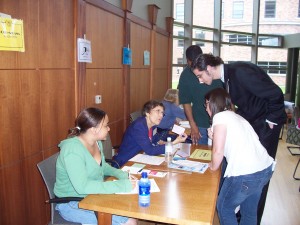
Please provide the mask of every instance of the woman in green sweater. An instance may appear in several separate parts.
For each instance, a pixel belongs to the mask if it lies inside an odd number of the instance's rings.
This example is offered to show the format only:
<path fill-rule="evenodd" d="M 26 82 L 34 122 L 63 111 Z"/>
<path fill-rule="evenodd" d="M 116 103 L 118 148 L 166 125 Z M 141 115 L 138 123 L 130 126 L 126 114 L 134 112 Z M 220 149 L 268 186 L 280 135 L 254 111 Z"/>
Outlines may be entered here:
<path fill-rule="evenodd" d="M 130 192 L 135 186 L 135 181 L 130 180 L 127 173 L 119 169 L 114 168 L 105 162 L 101 140 L 105 140 L 110 129 L 108 125 L 109 118 L 104 111 L 96 108 L 85 108 L 78 116 L 75 122 L 76 127 L 72 129 L 69 138 L 62 141 L 59 145 L 61 150 L 56 163 L 56 180 L 54 188 L 54 192 L 57 197 L 84 197 L 89 194 L 110 194 L 120 192 Z M 93 211 L 85 210 L 78 208 L 78 202 L 72 201 L 68 203 L 57 204 L 56 209 L 65 220 L 86 224 L 97 224 L 97 219 Z M 137 223 L 135 219 L 113 215 L 112 220 L 112 225 L 136 225 Z M 104 176 L 114 176 L 119 180 L 113 181 L 104 181 Z"/>

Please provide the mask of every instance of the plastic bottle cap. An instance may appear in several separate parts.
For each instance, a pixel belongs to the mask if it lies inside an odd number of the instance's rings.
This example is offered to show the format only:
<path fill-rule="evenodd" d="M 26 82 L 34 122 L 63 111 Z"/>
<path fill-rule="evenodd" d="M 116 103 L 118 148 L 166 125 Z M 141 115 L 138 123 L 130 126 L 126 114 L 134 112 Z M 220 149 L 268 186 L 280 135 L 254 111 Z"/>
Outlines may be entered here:
<path fill-rule="evenodd" d="M 169 142 L 171 142 L 171 137 L 168 137 L 167 140 Z"/>
<path fill-rule="evenodd" d="M 142 172 L 141 177 L 143 178 L 147 178 L 148 176 L 147 177 L 147 172 Z"/>

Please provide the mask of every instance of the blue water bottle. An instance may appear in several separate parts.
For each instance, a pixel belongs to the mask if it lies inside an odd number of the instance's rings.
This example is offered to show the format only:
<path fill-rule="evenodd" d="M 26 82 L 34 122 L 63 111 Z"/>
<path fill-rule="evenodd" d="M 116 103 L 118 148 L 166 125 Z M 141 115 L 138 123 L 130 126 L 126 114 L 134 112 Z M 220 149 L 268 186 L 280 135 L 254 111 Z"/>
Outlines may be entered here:
<path fill-rule="evenodd" d="M 146 207 L 148 207 L 150 204 L 150 190 L 151 184 L 149 179 L 148 178 L 148 174 L 146 172 L 142 172 L 141 177 L 138 184 L 139 184 L 139 206 Z"/>

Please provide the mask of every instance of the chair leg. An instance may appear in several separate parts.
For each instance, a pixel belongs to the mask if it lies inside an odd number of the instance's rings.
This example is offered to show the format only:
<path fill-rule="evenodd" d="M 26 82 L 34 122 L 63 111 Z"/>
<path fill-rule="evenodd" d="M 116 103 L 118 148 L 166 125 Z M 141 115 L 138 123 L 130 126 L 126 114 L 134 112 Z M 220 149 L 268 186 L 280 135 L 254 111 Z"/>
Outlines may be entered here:
<path fill-rule="evenodd" d="M 287 146 L 287 148 L 291 154 L 291 155 L 295 156 L 293 155 L 300 155 L 300 147 L 294 146 Z M 290 150 L 292 149 L 298 149 L 299 151 L 299 153 L 295 153 Z"/>
<path fill-rule="evenodd" d="M 296 180 L 300 180 L 300 177 L 296 177 L 296 172 L 298 168 L 300 161 L 300 157 L 296 166 L 293 174 L 293 178 Z M 300 187 L 299 190 L 300 192 Z"/>

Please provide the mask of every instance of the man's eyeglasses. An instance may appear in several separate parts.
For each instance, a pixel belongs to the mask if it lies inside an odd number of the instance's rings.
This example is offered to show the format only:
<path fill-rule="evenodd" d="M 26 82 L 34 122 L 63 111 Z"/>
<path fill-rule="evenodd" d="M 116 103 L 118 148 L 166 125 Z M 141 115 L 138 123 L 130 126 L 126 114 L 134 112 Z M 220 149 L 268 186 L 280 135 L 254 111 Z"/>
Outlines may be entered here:
<path fill-rule="evenodd" d="M 208 70 L 204 70 L 199 72 L 202 74 L 195 74 L 195 76 L 199 79 L 201 79 L 204 73 L 205 73 L 210 76 L 210 74 Z"/>
<path fill-rule="evenodd" d="M 208 108 L 207 107 L 209 103 L 209 101 L 208 101 L 203 104 L 204 108 Z"/>

